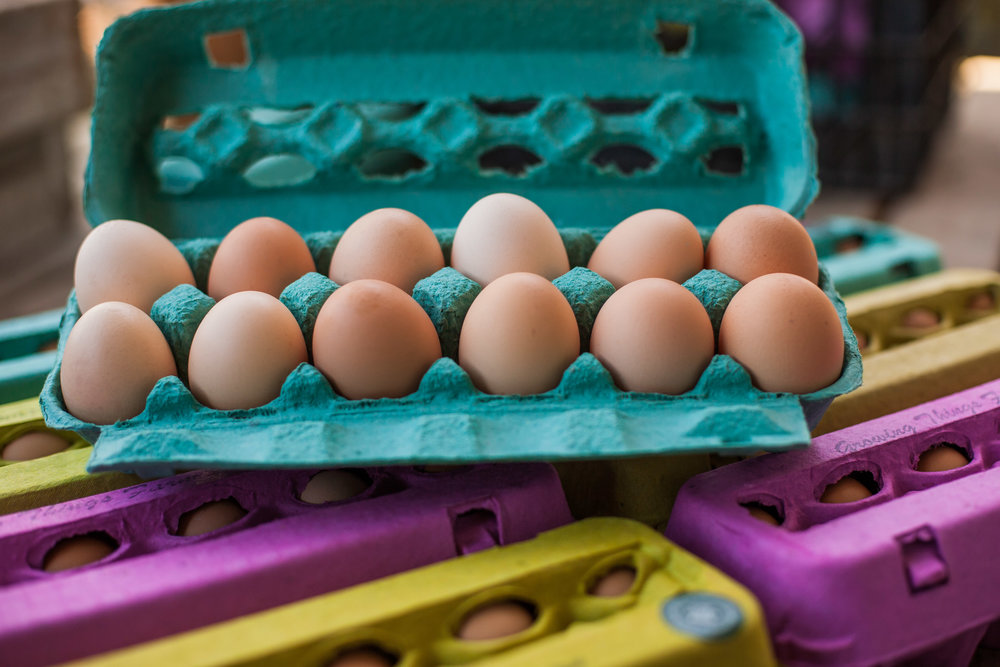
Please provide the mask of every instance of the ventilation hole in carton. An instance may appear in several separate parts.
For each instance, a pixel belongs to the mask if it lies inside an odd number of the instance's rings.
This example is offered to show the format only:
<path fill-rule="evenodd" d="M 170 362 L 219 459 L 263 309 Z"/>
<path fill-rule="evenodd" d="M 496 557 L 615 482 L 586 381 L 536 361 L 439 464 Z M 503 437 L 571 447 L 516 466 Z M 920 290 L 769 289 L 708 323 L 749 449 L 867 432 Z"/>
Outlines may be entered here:
<path fill-rule="evenodd" d="M 53 351 L 57 350 L 58 346 L 58 340 L 50 340 L 42 343 L 38 346 L 36 351 L 40 353 L 45 352 Z"/>
<path fill-rule="evenodd" d="M 641 98 L 587 98 L 586 103 L 594 110 L 606 115 L 628 115 L 637 114 L 646 111 L 654 102 L 656 98 L 648 97 Z"/>
<path fill-rule="evenodd" d="M 894 280 L 902 280 L 916 277 L 918 273 L 916 266 L 910 261 L 898 263 L 890 267 L 889 271 Z"/>
<path fill-rule="evenodd" d="M 540 157 L 528 149 L 515 145 L 502 145 L 490 149 L 482 153 L 479 157 L 479 166 L 481 171 L 485 173 L 494 172 L 501 172 L 508 175 L 518 177 L 522 176 L 544 162 Z"/>
<path fill-rule="evenodd" d="M 200 506 L 181 515 L 175 535 L 186 537 L 192 537 L 215 531 L 232 524 L 243 518 L 248 513 L 236 500 L 231 497 L 225 499 L 207 502 Z"/>
<path fill-rule="evenodd" d="M 220 32 L 207 34 L 203 38 L 204 48 L 208 62 L 212 67 L 227 69 L 244 69 L 250 64 L 250 51 L 245 30 L 241 29 Z"/>
<path fill-rule="evenodd" d="M 820 502 L 840 504 L 859 501 L 878 493 L 881 486 L 870 471 L 855 471 L 843 477 L 837 481 L 827 486 L 820 497 Z"/>
<path fill-rule="evenodd" d="M 741 506 L 747 509 L 751 517 L 763 522 L 776 526 L 782 525 L 784 519 L 777 507 L 759 502 L 741 503 Z"/>
<path fill-rule="evenodd" d="M 189 193 L 195 189 L 205 178 L 204 172 L 200 166 L 192 160 L 185 157 L 172 156 L 161 159 L 156 168 L 156 171 L 160 189 L 163 193 L 174 195 L 181 195 Z"/>
<path fill-rule="evenodd" d="M 260 107 L 254 107 L 247 109 L 246 114 L 250 121 L 260 125 L 269 126 L 276 126 L 291 125 L 305 120 L 312 112 L 314 108 L 312 105 L 303 105 L 298 107 L 288 108 Z"/>
<path fill-rule="evenodd" d="M 743 109 L 742 104 L 738 102 L 714 100 L 702 98 L 698 98 L 697 101 L 702 107 L 717 114 L 737 116 L 742 114 Z"/>
<path fill-rule="evenodd" d="M 372 484 L 372 480 L 363 470 L 353 469 L 338 469 L 318 472 L 310 478 L 300 494 L 298 499 L 310 504 L 322 504 L 343 501 L 357 496 L 365 492 Z"/>
<path fill-rule="evenodd" d="M 487 641 L 512 636 L 528 629 L 533 625 L 537 617 L 537 609 L 533 603 L 519 599 L 507 599 L 488 603 L 475 608 L 464 617 L 454 635 L 459 639 L 466 641 Z"/>
<path fill-rule="evenodd" d="M 426 102 L 360 102 L 355 105 L 356 109 L 363 115 L 369 118 L 389 122 L 400 122 L 417 116 L 426 106 Z"/>
<path fill-rule="evenodd" d="M 364 644 L 351 647 L 338 651 L 332 659 L 326 663 L 326 667 L 391 667 L 397 664 L 399 660 L 398 655 L 375 644 Z"/>
<path fill-rule="evenodd" d="M 316 167 L 308 160 L 300 155 L 290 154 L 279 154 L 264 157 L 251 164 L 242 174 L 245 181 L 255 188 L 266 189 L 297 186 L 311 181 L 317 173 Z"/>
<path fill-rule="evenodd" d="M 934 445 L 922 452 L 915 465 L 915 469 L 920 472 L 940 472 L 959 468 L 968 464 L 971 460 L 967 452 L 962 448 L 952 443 L 942 442 Z"/>
<path fill-rule="evenodd" d="M 867 333 L 861 330 L 853 329 L 853 332 L 857 340 L 859 349 L 862 353 L 865 352 L 869 345 L 869 337 Z"/>
<path fill-rule="evenodd" d="M 941 316 L 935 311 L 929 308 L 923 307 L 917 307 L 910 310 L 903 314 L 899 324 L 905 328 L 920 331 L 927 331 L 936 328 L 941 322 Z"/>
<path fill-rule="evenodd" d="M 994 294 L 990 291 L 982 291 L 970 295 L 966 301 L 965 306 L 966 309 L 971 315 L 979 317 L 987 314 L 991 314 L 997 310 L 997 302 Z"/>
<path fill-rule="evenodd" d="M 199 120 L 202 115 L 197 112 L 184 114 L 166 115 L 161 120 L 161 126 L 163 130 L 182 132 L 191 126 Z"/>
<path fill-rule="evenodd" d="M 57 572 L 76 568 L 96 562 L 105 558 L 117 550 L 119 545 L 117 541 L 105 532 L 97 531 L 64 539 L 55 544 L 46 554 L 43 560 L 42 569 L 47 572 Z"/>
<path fill-rule="evenodd" d="M 14 438 L 1 448 L 0 459 L 10 461 L 24 461 L 40 458 L 66 450 L 69 446 L 68 442 L 52 432 L 41 430 L 37 430 L 24 433 Z"/>
<path fill-rule="evenodd" d="M 648 151 L 639 146 L 628 144 L 612 144 L 602 148 L 590 158 L 590 162 L 602 170 L 614 170 L 627 176 L 637 172 L 647 172 L 653 169 L 658 162 L 657 158 Z"/>
<path fill-rule="evenodd" d="M 461 513 L 454 517 L 452 524 L 453 536 L 457 555 L 462 555 L 472 553 L 496 546 L 500 544 L 498 519 L 495 513 L 489 509 L 475 508 Z"/>
<path fill-rule="evenodd" d="M 488 115 L 509 116 L 521 116 L 528 115 L 537 108 L 541 101 L 539 97 L 531 97 L 512 99 L 500 99 L 496 98 L 490 99 L 472 97 L 472 102 L 481 112 Z"/>
<path fill-rule="evenodd" d="M 864 246 L 865 242 L 864 236 L 860 234 L 852 234 L 845 237 L 838 239 L 835 244 L 834 251 L 837 254 L 846 254 L 858 251 Z"/>
<path fill-rule="evenodd" d="M 701 158 L 708 173 L 729 176 L 738 176 L 743 174 L 744 168 L 744 150 L 742 146 L 728 146 L 715 149 L 711 151 L 706 155 Z"/>
<path fill-rule="evenodd" d="M 357 167 L 364 178 L 398 180 L 412 176 L 427 169 L 429 164 L 417 154 L 405 149 L 384 149 L 369 154 L 363 157 Z"/>
<path fill-rule="evenodd" d="M 664 54 L 673 55 L 682 53 L 689 47 L 692 29 L 690 25 L 682 23 L 657 20 L 657 25 L 654 34 L 655 38 Z"/>
<path fill-rule="evenodd" d="M 595 578 L 587 588 L 588 595 L 599 597 L 619 597 L 628 593 L 634 586 L 637 576 L 636 568 L 631 565 L 617 565 L 602 573 Z"/>

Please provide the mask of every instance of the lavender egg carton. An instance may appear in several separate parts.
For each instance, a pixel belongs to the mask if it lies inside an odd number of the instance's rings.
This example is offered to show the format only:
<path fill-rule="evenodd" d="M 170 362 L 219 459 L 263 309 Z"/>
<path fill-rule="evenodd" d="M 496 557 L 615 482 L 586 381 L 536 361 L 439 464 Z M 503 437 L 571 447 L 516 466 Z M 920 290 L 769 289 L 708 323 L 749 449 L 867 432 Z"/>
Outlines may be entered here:
<path fill-rule="evenodd" d="M 151 392 L 144 411 L 135 418 L 105 426 L 82 422 L 66 411 L 59 383 L 60 361 L 52 371 L 41 396 L 48 425 L 77 432 L 96 444 L 89 471 L 128 470 L 149 476 L 168 474 L 175 469 L 285 467 L 598 458 L 693 452 L 779 450 L 802 446 L 834 397 L 858 387 L 861 374 L 860 355 L 841 300 L 824 270 L 819 283 L 840 313 L 845 342 L 843 371 L 836 383 L 810 394 L 765 393 L 753 387 L 746 371 L 730 357 L 716 354 L 693 389 L 679 396 L 621 391 L 598 360 L 586 351 L 567 369 L 558 387 L 538 395 L 490 395 L 477 390 L 456 361 L 461 324 L 481 286 L 447 267 L 416 284 L 413 295 L 435 324 L 445 356 L 430 368 L 416 392 L 400 399 L 348 400 L 336 394 L 327 379 L 312 365 L 302 363 L 286 380 L 278 399 L 250 410 L 217 411 L 199 404 L 184 383 L 189 347 L 197 326 L 215 302 L 195 287 L 181 285 L 159 299 L 150 312 L 172 347 L 181 377 L 163 378 Z M 609 282 L 584 267 L 601 234 L 581 230 L 561 230 L 573 269 L 554 281 L 574 309 L 585 351 L 597 312 L 614 290 Z M 308 345 L 317 313 L 338 285 L 319 273 L 310 273 L 288 286 L 280 297 L 298 320 Z M 740 283 L 717 271 L 704 270 L 683 284 L 703 303 L 716 329 Z M 179 244 L 203 287 L 218 240 L 200 239 Z M 339 233 L 329 232 L 306 236 L 320 272 L 326 272 Z M 72 295 L 62 325 L 61 346 L 80 313 Z M 447 259 L 450 252 L 451 232 L 438 232 Z"/>
<path fill-rule="evenodd" d="M 0 661 L 26 667 L 70 660 L 218 622 L 494 546 L 525 540 L 571 520 L 556 474 L 547 464 L 473 466 L 434 472 L 408 468 L 354 470 L 355 477 L 369 484 L 359 495 L 340 501 L 314 505 L 299 499 L 314 471 L 195 472 L 0 518 Z M 96 562 L 59 573 L 41 569 L 52 548 L 65 538 L 95 534 L 118 545 L 113 552 Z M 248 512 L 240 520 L 209 533 L 187 537 L 177 534 L 182 515 L 206 503 L 230 498 Z"/>
<path fill-rule="evenodd" d="M 1000 572 L 995 549 L 1000 540 L 1000 436 L 1000 380 L 816 438 L 811 449 L 750 459 L 692 478 L 679 494 L 665 535 L 748 586 L 762 602 L 779 662 L 786 665 L 967 665 L 978 644 L 1000 638 Z M 916 464 L 924 451 L 947 444 L 970 458 L 964 466 L 938 472 L 919 472 Z M 858 501 L 833 504 L 819 501 L 826 487 L 850 475 L 874 493 Z M 747 506 L 770 513 L 778 526 L 752 517 Z"/>

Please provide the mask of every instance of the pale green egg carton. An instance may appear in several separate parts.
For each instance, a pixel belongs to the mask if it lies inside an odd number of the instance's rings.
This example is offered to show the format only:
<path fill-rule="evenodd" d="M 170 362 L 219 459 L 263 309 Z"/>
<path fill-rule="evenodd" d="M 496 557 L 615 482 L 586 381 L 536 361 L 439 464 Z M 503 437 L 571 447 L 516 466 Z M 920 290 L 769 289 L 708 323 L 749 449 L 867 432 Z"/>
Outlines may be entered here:
<path fill-rule="evenodd" d="M 342 231 L 365 212 L 386 206 L 414 211 L 436 229 L 453 229 L 475 200 L 499 190 L 523 195 L 539 204 L 561 229 L 574 269 L 556 281 L 575 308 L 585 343 L 594 317 L 611 285 L 582 268 L 601 234 L 632 213 L 653 207 L 679 210 L 707 234 L 729 212 L 746 204 L 766 203 L 801 216 L 817 190 L 814 141 L 808 123 L 801 37 L 790 21 L 764 0 L 503 1 L 305 0 L 209 0 L 136 13 L 111 26 L 99 50 L 92 153 L 86 181 L 86 213 L 91 224 L 124 217 L 148 223 L 179 243 L 202 286 L 215 246 L 227 231 L 246 218 L 268 214 L 288 222 L 305 236 L 322 272 Z M 305 363 L 289 376 L 278 399 L 254 410 L 222 412 L 202 407 L 178 378 L 161 379 L 138 417 L 105 427 L 82 423 L 64 411 L 55 368 L 43 395 L 47 420 L 97 441 L 90 469 L 128 469 L 151 475 L 190 466 L 227 468 L 594 458 L 708 451 L 749 451 L 806 446 L 809 430 L 832 399 L 860 384 L 860 357 L 839 299 L 824 271 L 820 284 L 840 310 L 846 338 L 842 378 L 829 387 L 805 396 L 759 392 L 734 360 L 716 355 L 695 388 L 680 397 L 621 392 L 595 357 L 583 353 L 552 391 L 530 397 L 481 394 L 451 356 L 434 363 L 415 394 L 399 399 L 349 401 L 338 396 L 317 369 Z M 479 287 L 449 268 L 419 283 L 414 295 L 437 325 L 445 355 L 453 355 L 463 316 Z M 153 312 L 184 369 L 191 332 L 212 302 L 196 290 L 181 288 L 161 298 Z M 335 285 L 313 273 L 288 288 L 282 297 L 310 336 L 311 319 Z M 739 283 L 715 272 L 703 272 L 687 283 L 717 321 Z M 63 321 L 63 339 L 79 314 L 72 296 Z M 451 232 L 438 233 L 447 255 Z"/>

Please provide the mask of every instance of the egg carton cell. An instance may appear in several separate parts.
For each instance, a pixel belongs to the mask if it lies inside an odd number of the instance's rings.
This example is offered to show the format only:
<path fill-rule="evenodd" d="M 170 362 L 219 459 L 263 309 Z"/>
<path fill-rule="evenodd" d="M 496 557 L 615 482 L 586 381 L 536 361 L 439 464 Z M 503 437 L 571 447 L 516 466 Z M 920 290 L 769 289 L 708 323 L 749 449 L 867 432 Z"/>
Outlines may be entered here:
<path fill-rule="evenodd" d="M 62 662 L 204 626 L 461 555 L 527 539 L 571 520 L 556 474 L 545 463 L 434 468 L 351 469 L 243 472 L 193 472 L 0 518 L 0 620 L 0 650 L 7 659 L 24 666 Z M 60 642 L 46 641 L 57 634 Z"/>
<path fill-rule="evenodd" d="M 648 528 L 625 519 L 590 519 L 552 530 L 520 544 L 493 549 L 273 610 L 266 613 L 94 658 L 106 665 L 173 663 L 195 655 L 206 665 L 279 664 L 344 664 L 365 652 L 378 665 L 475 664 L 505 665 L 584 664 L 599 666 L 650 664 L 775 666 L 758 605 L 745 589 Z"/>
<path fill-rule="evenodd" d="M 680 490 L 665 535 L 745 584 L 761 599 L 779 662 L 789 665 L 967 665 L 977 645 L 1000 627 L 1000 610 L 993 596 L 983 593 L 1000 587 L 1000 569 L 989 555 L 1000 523 L 1000 504 L 994 491 L 1000 479 L 1000 381 L 993 381 L 946 397 L 816 438 L 809 450 L 751 458 L 694 477 Z"/>

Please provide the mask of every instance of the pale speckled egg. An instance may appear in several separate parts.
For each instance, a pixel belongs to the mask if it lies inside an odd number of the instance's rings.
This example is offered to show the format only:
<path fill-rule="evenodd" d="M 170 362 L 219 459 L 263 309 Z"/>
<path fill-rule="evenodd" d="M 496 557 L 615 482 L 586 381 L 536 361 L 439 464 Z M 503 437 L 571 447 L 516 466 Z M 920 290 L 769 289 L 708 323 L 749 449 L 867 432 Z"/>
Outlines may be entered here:
<path fill-rule="evenodd" d="M 444 259 L 441 247 L 432 231 L 422 219 L 410 212 L 395 208 L 383 208 L 371 212 L 358 219 L 346 230 L 336 246 L 331 260 L 329 277 L 340 286 L 357 279 L 377 279 L 392 284 L 409 293 L 420 279 L 427 277 L 444 267 Z"/>
<path fill-rule="evenodd" d="M 128 220 L 111 220 L 95 227 L 82 242 L 76 257 L 74 271 L 74 285 L 81 314 L 99 303 L 113 301 L 128 303 L 147 313 L 158 298 L 178 285 L 184 284 L 195 285 L 195 280 L 191 268 L 176 246 L 158 231 L 144 224 Z"/>
<path fill-rule="evenodd" d="M 285 379 L 299 364 L 308 361 L 306 342 L 294 316 L 278 299 L 262 292 L 248 291 L 233 294 L 219 301 L 206 315 L 195 332 L 191 345 L 188 363 L 188 378 L 192 393 L 203 405 L 220 410 L 249 409 L 266 404 L 278 397 Z"/>
<path fill-rule="evenodd" d="M 314 364 L 323 373 L 337 392 L 348 399 L 377 398 L 397 398 L 416 392 L 423 376 L 441 355 L 441 347 L 437 332 L 429 316 L 412 297 L 398 287 L 382 281 L 365 279 L 351 282 L 335 290 L 321 308 L 314 326 L 312 348 Z"/>
<path fill-rule="evenodd" d="M 843 332 L 838 314 L 832 302 L 815 284 L 797 275 L 777 273 L 765 275 L 749 282 L 738 291 L 729 304 L 721 321 L 718 344 L 720 353 L 731 356 L 748 371 L 755 386 L 765 391 L 805 394 L 827 387 L 838 379 L 841 374 L 845 352 Z"/>
<path fill-rule="evenodd" d="M 222 240 L 214 256 L 210 267 L 207 289 L 208 295 L 217 300 L 241 291 L 256 291 L 279 297 L 285 287 L 307 273 L 315 271 L 315 264 L 306 242 L 292 227 L 277 219 L 265 217 L 248 219 L 233 228 Z"/>
<path fill-rule="evenodd" d="M 177 373 L 175 361 L 165 337 L 150 317 L 136 306 L 118 302 L 105 302 L 95 306 L 82 315 L 73 327 L 66 341 L 61 362 L 60 379 L 63 398 L 68 411 L 81 420 L 97 424 L 109 424 L 136 416 L 144 410 L 148 395 L 160 379 Z"/>
<path fill-rule="evenodd" d="M 466 213 L 456 229 L 451 252 L 451 266 L 484 287 L 502 275 L 518 272 L 535 273 L 551 281 L 569 270 L 568 255 L 557 228 L 541 208 L 526 198 L 508 193 L 496 193 L 480 199 Z"/>
<path fill-rule="evenodd" d="M 664 209 L 651 209 L 630 216 L 611 229 L 598 245 L 591 257 L 588 268 L 608 280 L 617 289 L 635 280 L 654 277 L 667 279 L 681 284 L 704 268 L 704 250 L 700 234 L 690 220 L 679 213 Z"/>
<path fill-rule="evenodd" d="M 591 340 L 591 352 L 609 371 L 616 384 L 622 390 L 677 395 L 692 389 L 710 362 L 715 351 L 714 331 L 707 312 L 697 297 L 676 282 L 660 278 L 646 278 L 629 283 L 613 294 L 602 307 L 595 320 Z"/>
<path fill-rule="evenodd" d="M 724 219 L 713 232 L 706 249 L 705 268 L 717 270 L 745 284 L 760 276 L 771 273 L 788 273 L 798 275 L 814 283 L 818 283 L 818 259 L 814 244 L 804 226 L 791 215 L 780 209 L 765 205 L 752 205 L 738 209 Z"/>
<path fill-rule="evenodd" d="M 535 394 L 549 391 L 558 385 L 565 371 L 580 354 L 579 329 L 571 306 L 558 288 L 541 276 L 530 273 L 511 273 L 498 278 L 485 287 L 473 302 L 464 320 L 459 339 L 459 364 L 466 370 L 475 386 L 483 392 L 494 394 Z"/>

